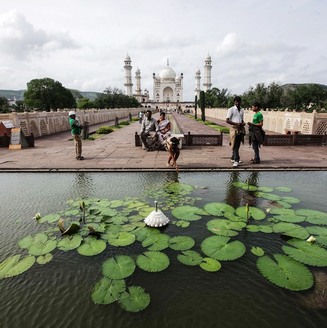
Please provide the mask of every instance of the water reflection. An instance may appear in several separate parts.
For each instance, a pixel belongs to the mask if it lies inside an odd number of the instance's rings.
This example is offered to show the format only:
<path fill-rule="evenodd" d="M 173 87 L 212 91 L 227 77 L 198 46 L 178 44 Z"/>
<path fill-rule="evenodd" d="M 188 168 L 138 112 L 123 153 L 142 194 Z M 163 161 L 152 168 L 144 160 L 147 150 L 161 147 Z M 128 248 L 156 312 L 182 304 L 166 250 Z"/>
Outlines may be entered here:
<path fill-rule="evenodd" d="M 82 199 L 90 197 L 94 191 L 94 182 L 91 174 L 85 173 L 77 173 L 74 177 L 74 182 L 73 180 L 72 188 L 73 192 L 77 194 L 79 198 L 83 198 Z"/>
<path fill-rule="evenodd" d="M 241 179 L 241 173 L 237 171 L 231 171 L 229 175 L 229 179 L 226 185 L 226 193 L 225 202 L 230 205 L 236 208 L 243 205 L 247 204 L 250 206 L 256 206 L 256 197 L 253 192 L 249 191 L 245 191 L 234 184 L 237 182 L 244 182 L 251 185 L 258 187 L 259 185 L 259 172 L 250 172 L 249 176 L 245 179 Z"/>

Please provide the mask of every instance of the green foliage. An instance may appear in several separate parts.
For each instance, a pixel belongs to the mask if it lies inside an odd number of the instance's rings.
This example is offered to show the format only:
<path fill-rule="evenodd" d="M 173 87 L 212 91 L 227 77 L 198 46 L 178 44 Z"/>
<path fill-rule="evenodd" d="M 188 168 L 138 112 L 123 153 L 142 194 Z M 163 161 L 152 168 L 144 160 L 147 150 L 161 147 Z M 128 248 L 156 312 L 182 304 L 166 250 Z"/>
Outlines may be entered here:
<path fill-rule="evenodd" d="M 132 275 L 135 270 L 135 264 L 134 260 L 130 257 L 125 255 L 121 255 L 119 256 L 113 257 L 103 262 L 102 269 L 102 274 L 106 277 L 112 279 L 123 279 L 128 277 Z"/>
<path fill-rule="evenodd" d="M 33 256 L 28 256 L 20 260 L 20 255 L 16 255 L 8 258 L 4 260 L 4 261 L 0 263 L 0 279 L 11 277 L 18 275 L 28 270 L 35 262 L 35 257 Z"/>
<path fill-rule="evenodd" d="M 93 256 L 101 253 L 106 247 L 106 242 L 102 240 L 99 240 L 93 237 L 88 237 L 84 239 L 82 244 L 78 248 L 77 250 L 79 254 L 86 256 Z"/>
<path fill-rule="evenodd" d="M 144 289 L 140 287 L 136 286 L 133 286 L 128 288 L 128 293 L 127 291 L 122 294 L 118 300 L 121 307 L 127 311 L 134 312 L 138 312 L 144 309 L 149 305 L 150 301 L 150 295 L 144 291 Z"/>
<path fill-rule="evenodd" d="M 169 247 L 174 250 L 187 250 L 191 248 L 195 245 L 195 242 L 191 237 L 187 236 L 176 236 L 169 239 Z"/>
<path fill-rule="evenodd" d="M 107 126 L 102 126 L 96 130 L 96 133 L 99 134 L 108 134 L 113 132 L 115 130 L 111 127 Z"/>
<path fill-rule="evenodd" d="M 230 96 L 228 89 L 221 89 L 221 90 L 215 87 L 214 86 L 211 90 L 207 90 L 205 93 L 205 107 L 210 108 L 224 108 L 228 107 L 228 100 Z"/>
<path fill-rule="evenodd" d="M 96 99 L 94 101 L 94 107 L 103 109 L 106 108 L 110 109 L 111 108 L 134 108 L 139 107 L 141 106 L 137 99 L 136 98 L 125 95 L 123 93 L 120 89 L 116 88 L 108 88 L 102 93 L 97 95 Z"/>
<path fill-rule="evenodd" d="M 200 100 L 199 98 L 201 113 L 201 118 L 204 123 L 206 119 L 205 118 L 205 93 L 206 92 L 202 91 L 200 93 Z"/>
<path fill-rule="evenodd" d="M 44 78 L 42 79 L 34 79 L 27 83 L 27 90 L 24 94 L 24 102 L 28 107 L 46 111 L 50 111 L 50 109 L 57 110 L 55 109 L 70 108 L 75 108 L 76 104 L 75 99 L 70 90 L 63 87 L 61 83 L 52 79 L 48 78 Z"/>
<path fill-rule="evenodd" d="M 221 267 L 221 263 L 215 259 L 209 258 L 210 257 L 205 257 L 199 265 L 203 270 L 210 272 L 214 272 L 218 271 Z"/>
<path fill-rule="evenodd" d="M 0 97 L 0 112 L 4 113 L 9 112 L 9 105 L 8 101 L 6 97 Z"/>
<path fill-rule="evenodd" d="M 147 251 L 149 252 L 144 252 L 144 253 L 137 256 L 136 262 L 139 267 L 143 270 L 150 272 L 159 272 L 164 270 L 168 267 L 170 263 L 169 259 L 167 255 L 163 253 L 155 251 Z"/>
<path fill-rule="evenodd" d="M 280 287 L 288 289 L 293 291 L 297 291 L 306 290 L 312 287 L 314 282 L 312 274 L 307 267 L 300 263 L 284 255 L 278 254 L 274 254 L 275 261 L 268 256 L 264 256 L 260 257 L 257 261 L 257 266 L 261 274 L 267 279 L 274 284 Z"/>
<path fill-rule="evenodd" d="M 177 256 L 178 261 L 186 265 L 193 266 L 199 265 L 202 262 L 203 258 L 198 252 L 191 250 L 186 250 L 181 252 L 183 253 Z"/>
<path fill-rule="evenodd" d="M 119 299 L 120 295 L 125 291 L 126 287 L 125 281 L 123 280 L 112 280 L 104 276 L 101 280 L 96 283 L 92 290 L 91 297 L 94 303 L 99 304 L 110 304 L 114 302 Z"/>

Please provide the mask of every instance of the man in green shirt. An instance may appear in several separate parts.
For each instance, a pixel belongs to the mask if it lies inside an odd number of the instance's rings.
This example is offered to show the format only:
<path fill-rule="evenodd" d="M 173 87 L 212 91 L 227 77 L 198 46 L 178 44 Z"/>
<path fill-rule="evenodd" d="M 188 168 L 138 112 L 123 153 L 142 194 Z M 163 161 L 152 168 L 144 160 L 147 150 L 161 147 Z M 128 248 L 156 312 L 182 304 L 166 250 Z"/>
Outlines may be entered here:
<path fill-rule="evenodd" d="M 84 158 L 82 155 L 82 143 L 81 134 L 83 127 L 79 121 L 76 117 L 76 113 L 74 111 L 70 111 L 69 114 L 69 124 L 71 128 L 71 133 L 74 139 L 75 149 L 76 155 L 76 159 L 79 160 L 84 160 Z"/>
<path fill-rule="evenodd" d="M 254 164 L 260 164 L 261 160 L 260 159 L 259 149 L 261 144 L 263 144 L 264 138 L 264 132 L 262 128 L 263 124 L 263 116 L 260 110 L 260 105 L 258 102 L 254 102 L 252 106 L 252 111 L 253 109 L 254 114 L 252 122 L 248 122 L 249 128 L 249 141 L 254 151 L 254 158 L 250 160 Z"/>

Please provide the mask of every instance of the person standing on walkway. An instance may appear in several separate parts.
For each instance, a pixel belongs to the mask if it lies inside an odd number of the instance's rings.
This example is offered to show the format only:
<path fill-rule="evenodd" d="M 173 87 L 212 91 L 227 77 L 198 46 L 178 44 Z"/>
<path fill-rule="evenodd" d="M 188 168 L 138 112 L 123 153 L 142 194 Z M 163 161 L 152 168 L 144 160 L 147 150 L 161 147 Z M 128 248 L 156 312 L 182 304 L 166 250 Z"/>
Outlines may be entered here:
<path fill-rule="evenodd" d="M 71 133 L 74 139 L 76 158 L 78 160 L 84 160 L 84 158 L 82 155 L 82 143 L 81 134 L 83 127 L 80 122 L 78 118 L 76 117 L 76 113 L 73 111 L 69 111 L 69 124 L 71 128 Z"/>
<path fill-rule="evenodd" d="M 232 148 L 232 156 L 231 160 L 233 163 L 233 167 L 238 167 L 240 160 L 239 149 L 242 142 L 244 144 L 245 127 L 244 118 L 244 110 L 241 106 L 241 99 L 238 95 L 234 99 L 234 106 L 228 109 L 226 120 L 227 123 L 231 125 L 230 132 L 230 144 Z"/>
<path fill-rule="evenodd" d="M 152 150 L 152 145 L 148 145 L 147 139 L 150 135 L 151 136 L 153 140 L 153 144 L 156 140 L 157 136 L 158 126 L 157 122 L 152 116 L 152 112 L 151 110 L 147 110 L 145 116 L 145 117 L 142 122 L 140 134 L 142 142 L 146 150 L 148 151 Z"/>
<path fill-rule="evenodd" d="M 252 122 L 248 122 L 249 128 L 249 138 L 250 146 L 252 143 L 252 147 L 254 151 L 254 158 L 250 160 L 254 164 L 260 164 L 260 158 L 259 149 L 264 140 L 264 132 L 262 128 L 263 124 L 263 116 L 260 110 L 260 106 L 259 102 L 254 102 L 252 106 L 252 111 L 253 109 L 254 114 Z"/>

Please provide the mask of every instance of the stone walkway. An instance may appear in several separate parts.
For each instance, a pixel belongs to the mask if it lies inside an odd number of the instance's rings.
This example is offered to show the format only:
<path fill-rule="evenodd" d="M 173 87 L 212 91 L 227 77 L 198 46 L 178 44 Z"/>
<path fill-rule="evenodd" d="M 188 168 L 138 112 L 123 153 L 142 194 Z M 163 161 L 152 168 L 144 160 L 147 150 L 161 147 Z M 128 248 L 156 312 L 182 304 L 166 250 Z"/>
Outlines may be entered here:
<path fill-rule="evenodd" d="M 36 139 L 34 148 L 25 148 L 21 150 L 10 150 L 6 148 L 0 148 L 0 172 L 21 171 L 166 171 L 175 169 L 166 167 L 168 152 L 162 151 L 145 152 L 141 147 L 135 147 L 135 132 L 139 132 L 140 124 L 136 122 L 94 141 L 88 140 L 83 141 L 83 151 L 84 161 L 75 160 L 73 141 L 69 131 Z M 327 146 L 267 146 L 261 148 L 261 164 L 253 164 L 249 161 L 253 156 L 253 150 L 249 146 L 247 142 L 241 146 L 240 153 L 242 162 L 236 170 L 230 161 L 231 150 L 228 144 L 228 136 L 224 135 L 223 146 L 201 146 L 183 147 L 178 163 L 180 171 L 215 171 L 238 170 L 327 170 Z M 210 128 L 184 115 L 178 115 L 191 133 L 203 133 L 203 129 L 210 129 Z"/>

